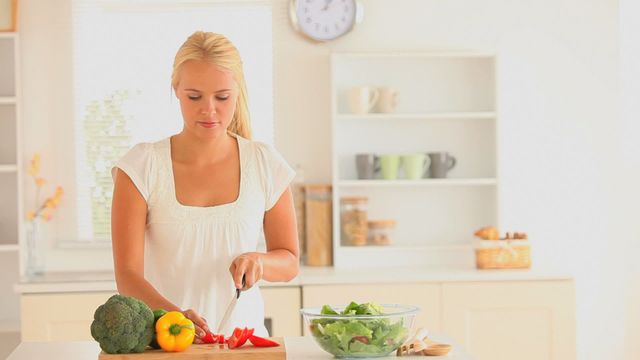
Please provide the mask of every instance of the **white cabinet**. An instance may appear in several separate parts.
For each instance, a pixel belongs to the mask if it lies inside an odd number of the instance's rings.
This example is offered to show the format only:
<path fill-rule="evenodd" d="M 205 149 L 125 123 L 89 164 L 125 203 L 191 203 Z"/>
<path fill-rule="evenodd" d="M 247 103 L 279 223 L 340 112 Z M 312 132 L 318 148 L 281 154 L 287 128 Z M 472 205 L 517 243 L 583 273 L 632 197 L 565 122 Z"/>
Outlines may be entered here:
<path fill-rule="evenodd" d="M 421 311 L 414 325 L 450 336 L 477 360 L 527 359 L 546 360 L 572 360 L 576 359 L 575 320 L 575 300 L 574 283 L 570 280 L 536 281 L 427 282 L 417 283 L 346 285 L 315 285 L 303 286 L 302 307 L 317 307 L 327 304 L 345 304 L 351 301 L 362 302 L 395 303 L 410 304 L 420 307 Z"/>
<path fill-rule="evenodd" d="M 109 299 L 116 292 L 84 292 L 80 293 L 23 294 L 21 300 L 22 341 L 71 341 L 92 340 L 90 328 L 95 310 Z M 265 316 L 267 321 L 271 326 L 272 336 L 299 336 L 301 332 L 301 321 L 298 311 L 300 307 L 300 287 L 261 287 L 265 305 Z"/>
<path fill-rule="evenodd" d="M 110 292 L 98 292 L 94 293 L 37 294 L 24 294 L 21 299 L 22 315 L 22 341 L 75 341 L 92 340 L 90 328 L 95 310 L 109 299 L 114 293 Z"/>
<path fill-rule="evenodd" d="M 21 218 L 22 214 L 21 203 L 21 156 L 19 136 L 20 130 L 20 113 L 19 54 L 19 35 L 14 32 L 0 33 L 0 261 L 3 265 L 3 270 L 0 276 L 0 293 L 2 293 L 2 305 L 0 309 L 0 332 L 19 332 L 19 296 L 13 292 L 13 285 L 18 282 L 21 264 L 19 247 L 22 231 Z"/>
<path fill-rule="evenodd" d="M 573 281 L 529 281 L 525 282 L 466 283 L 449 283 L 442 286 L 443 332 L 450 336 L 466 348 L 478 360 L 570 360 L 576 358 L 575 320 L 575 297 Z"/>
<path fill-rule="evenodd" d="M 495 58 L 491 54 L 460 52 L 435 52 L 431 53 L 360 53 L 334 54 L 331 59 L 332 93 L 332 148 L 334 199 L 334 265 L 338 267 L 436 265 L 473 264 L 472 242 L 474 229 L 491 224 L 498 225 L 498 175 L 497 142 L 498 124 L 496 104 Z M 445 178 L 434 178 L 428 173 L 417 179 L 407 179 L 401 160 L 397 179 L 383 179 L 379 173 L 372 179 L 358 179 L 355 154 L 395 155 L 422 154 L 445 151 L 456 158 L 456 163 Z M 340 198 L 362 195 L 368 199 L 368 220 L 392 219 L 397 222 L 390 246 L 352 246 L 341 238 Z M 389 87 L 397 91 L 397 106 L 393 112 L 355 114 L 350 100 L 352 88 L 361 86 L 377 89 Z"/>
<path fill-rule="evenodd" d="M 283 337 L 286 336 L 301 336 L 301 318 L 297 310 L 301 308 L 301 294 L 300 287 L 261 287 L 265 308 L 265 321 L 271 336 Z"/>

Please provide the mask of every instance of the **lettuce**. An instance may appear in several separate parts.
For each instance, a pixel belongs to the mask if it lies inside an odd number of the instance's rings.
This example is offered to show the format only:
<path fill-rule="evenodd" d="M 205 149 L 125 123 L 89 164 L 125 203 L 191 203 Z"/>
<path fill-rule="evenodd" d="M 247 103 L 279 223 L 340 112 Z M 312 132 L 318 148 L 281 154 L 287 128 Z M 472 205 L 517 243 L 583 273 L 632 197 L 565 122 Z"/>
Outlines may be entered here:
<path fill-rule="evenodd" d="M 351 302 L 342 312 L 338 313 L 328 305 L 324 305 L 321 310 L 321 315 L 329 315 L 327 318 L 312 320 L 310 327 L 312 335 L 325 350 L 337 356 L 343 356 L 362 357 L 387 354 L 395 350 L 406 338 L 408 332 L 401 317 L 395 324 L 389 319 L 331 319 L 330 315 L 340 315 L 344 316 L 357 315 L 383 315 L 383 310 L 380 305 L 373 303 L 361 303 Z"/>

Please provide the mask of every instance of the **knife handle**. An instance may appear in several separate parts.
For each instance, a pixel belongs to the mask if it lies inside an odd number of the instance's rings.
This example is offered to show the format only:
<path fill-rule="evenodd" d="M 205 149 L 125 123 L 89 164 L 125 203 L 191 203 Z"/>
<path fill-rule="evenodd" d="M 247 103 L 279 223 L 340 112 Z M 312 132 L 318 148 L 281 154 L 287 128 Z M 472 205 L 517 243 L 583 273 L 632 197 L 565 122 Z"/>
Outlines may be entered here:
<path fill-rule="evenodd" d="M 245 276 L 243 273 L 242 282 L 242 289 L 244 288 L 246 284 Z M 236 298 L 239 298 L 240 296 L 241 289 L 236 289 Z"/>

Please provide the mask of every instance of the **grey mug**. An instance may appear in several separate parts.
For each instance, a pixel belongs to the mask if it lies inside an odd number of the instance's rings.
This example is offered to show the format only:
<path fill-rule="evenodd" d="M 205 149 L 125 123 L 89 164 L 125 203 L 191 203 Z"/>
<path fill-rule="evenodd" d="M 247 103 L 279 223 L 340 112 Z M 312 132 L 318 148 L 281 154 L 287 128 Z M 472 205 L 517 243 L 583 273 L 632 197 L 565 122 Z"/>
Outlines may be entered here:
<path fill-rule="evenodd" d="M 427 154 L 431 161 L 429 169 L 429 177 L 434 178 L 446 178 L 448 173 L 456 164 L 456 158 L 447 152 L 432 152 Z"/>
<path fill-rule="evenodd" d="M 360 154 L 356 154 L 356 166 L 358 179 L 364 180 L 367 179 L 374 179 L 376 175 L 380 170 L 380 163 L 379 158 L 375 154 L 367 153 L 362 153 Z"/>

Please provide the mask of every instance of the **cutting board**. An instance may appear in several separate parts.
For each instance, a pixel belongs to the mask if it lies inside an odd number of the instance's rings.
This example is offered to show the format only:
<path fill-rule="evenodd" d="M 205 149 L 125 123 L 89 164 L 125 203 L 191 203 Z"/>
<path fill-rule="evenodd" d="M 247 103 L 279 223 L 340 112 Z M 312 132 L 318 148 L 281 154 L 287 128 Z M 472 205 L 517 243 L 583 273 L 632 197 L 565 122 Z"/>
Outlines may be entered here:
<path fill-rule="evenodd" d="M 286 360 L 286 355 L 284 343 L 284 339 L 280 337 L 269 338 L 281 344 L 279 347 L 256 347 L 248 343 L 237 349 L 228 349 L 226 345 L 214 344 L 192 344 L 189 348 L 182 352 L 166 352 L 162 350 L 148 350 L 142 353 L 128 354 L 109 354 L 102 352 L 99 355 L 99 360 L 204 360 Z"/>

